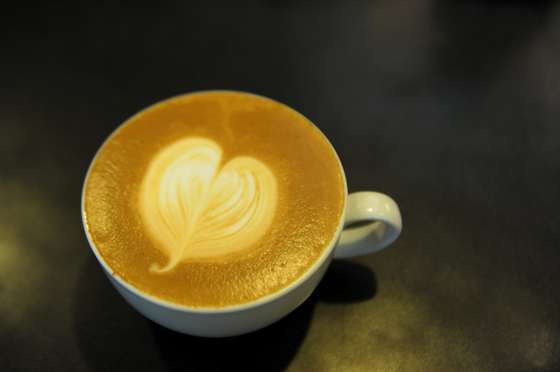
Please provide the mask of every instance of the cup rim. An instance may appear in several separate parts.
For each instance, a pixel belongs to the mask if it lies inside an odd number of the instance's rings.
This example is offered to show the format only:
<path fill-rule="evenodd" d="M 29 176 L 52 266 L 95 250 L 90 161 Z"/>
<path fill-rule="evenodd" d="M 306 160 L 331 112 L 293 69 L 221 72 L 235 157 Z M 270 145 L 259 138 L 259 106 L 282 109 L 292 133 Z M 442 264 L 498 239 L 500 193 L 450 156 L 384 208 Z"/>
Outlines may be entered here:
<path fill-rule="evenodd" d="M 144 300 L 156 305 L 176 311 L 199 314 L 222 314 L 243 311 L 263 305 L 277 300 L 306 282 L 323 264 L 332 254 L 344 226 L 348 194 L 347 181 L 342 163 L 333 145 L 322 131 L 311 120 L 301 113 L 288 105 L 266 96 L 240 90 L 220 89 L 211 89 L 209 90 L 201 90 L 179 94 L 160 100 L 147 106 L 128 117 L 123 121 L 109 134 L 98 148 L 89 165 L 83 182 L 81 194 L 81 209 L 80 207 L 82 225 L 89 247 L 106 274 L 117 283 Z M 134 286 L 118 275 L 104 259 L 92 239 L 86 222 L 87 218 L 85 211 L 85 191 L 92 167 L 101 151 L 112 137 L 121 129 L 134 119 L 153 107 L 165 102 L 188 96 L 207 93 L 240 93 L 270 100 L 291 110 L 305 119 L 320 133 L 333 152 L 337 160 L 343 181 L 344 193 L 343 210 L 336 230 L 328 245 L 316 261 L 301 275 L 285 287 L 249 302 L 218 307 L 196 306 L 190 306 L 173 302 L 147 293 Z"/>

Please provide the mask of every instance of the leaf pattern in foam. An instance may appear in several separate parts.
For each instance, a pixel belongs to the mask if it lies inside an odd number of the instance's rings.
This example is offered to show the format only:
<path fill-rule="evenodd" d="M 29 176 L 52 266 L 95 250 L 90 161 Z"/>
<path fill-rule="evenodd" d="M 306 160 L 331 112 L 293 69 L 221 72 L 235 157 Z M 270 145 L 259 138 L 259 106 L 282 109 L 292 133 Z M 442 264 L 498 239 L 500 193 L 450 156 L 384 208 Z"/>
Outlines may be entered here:
<path fill-rule="evenodd" d="M 140 212 L 147 230 L 159 249 L 167 256 L 168 261 L 164 267 L 153 266 L 153 271 L 164 272 L 174 269 L 178 263 L 192 259 L 214 259 L 244 250 L 254 245 L 268 229 L 273 219 L 277 201 L 277 188 L 275 176 L 265 164 L 254 158 L 245 156 L 235 157 L 219 170 L 222 150 L 215 142 L 201 138 L 188 138 L 169 145 L 154 157 L 143 180 L 140 196 Z"/>

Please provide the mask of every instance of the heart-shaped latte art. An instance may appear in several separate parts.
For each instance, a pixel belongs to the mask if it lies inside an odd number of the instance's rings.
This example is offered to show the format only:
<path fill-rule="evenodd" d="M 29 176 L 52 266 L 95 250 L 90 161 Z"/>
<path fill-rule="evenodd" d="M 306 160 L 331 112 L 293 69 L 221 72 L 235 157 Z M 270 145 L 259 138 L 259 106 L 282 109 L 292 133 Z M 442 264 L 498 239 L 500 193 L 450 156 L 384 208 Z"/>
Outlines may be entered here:
<path fill-rule="evenodd" d="M 204 260 L 216 258 L 250 248 L 266 233 L 272 221 L 277 203 L 277 185 L 275 176 L 267 166 L 253 157 L 243 156 L 234 158 L 220 168 L 222 153 L 221 147 L 213 141 L 203 138 L 193 137 L 177 141 L 158 152 L 149 165 L 143 180 L 139 197 L 140 213 L 146 229 L 158 248 L 169 259 L 165 266 L 152 265 L 151 271 L 166 272 L 175 268 L 179 263 L 190 260 Z"/>

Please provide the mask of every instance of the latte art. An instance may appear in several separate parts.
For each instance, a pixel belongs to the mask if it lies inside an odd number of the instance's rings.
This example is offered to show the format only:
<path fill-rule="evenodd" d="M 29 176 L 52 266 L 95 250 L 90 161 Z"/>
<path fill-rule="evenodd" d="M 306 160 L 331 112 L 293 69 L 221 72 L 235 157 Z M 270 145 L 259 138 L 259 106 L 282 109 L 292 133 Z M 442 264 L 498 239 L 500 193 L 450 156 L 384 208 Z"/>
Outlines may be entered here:
<path fill-rule="evenodd" d="M 221 167 L 222 149 L 216 142 L 200 137 L 190 137 L 173 143 L 162 150 L 153 158 L 144 177 L 139 195 L 140 214 L 146 229 L 160 251 L 167 257 L 168 261 L 163 267 L 153 264 L 150 270 L 161 273 L 173 270 L 178 264 L 191 260 L 211 260 L 249 249 L 253 245 L 264 235 L 269 228 L 275 213 L 277 201 L 277 183 L 274 175 L 267 166 L 255 158 L 244 156 L 236 157 Z"/>

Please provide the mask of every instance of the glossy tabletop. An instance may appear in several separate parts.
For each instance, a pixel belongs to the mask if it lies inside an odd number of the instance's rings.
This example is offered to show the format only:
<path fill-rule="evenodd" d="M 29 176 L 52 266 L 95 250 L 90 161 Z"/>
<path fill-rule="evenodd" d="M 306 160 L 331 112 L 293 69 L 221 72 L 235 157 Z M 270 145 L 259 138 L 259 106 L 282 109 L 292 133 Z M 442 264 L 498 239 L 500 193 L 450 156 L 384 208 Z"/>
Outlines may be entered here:
<path fill-rule="evenodd" d="M 37 8 L 11 3 L 0 14 L 0 371 L 200 371 L 213 370 L 309 371 L 560 371 L 560 52 L 560 3 L 553 1 L 509 1 L 455 0 L 292 1 L 262 0 L 241 4 L 224 1 L 136 2 L 129 7 L 108 2 L 48 2 Z M 312 297 L 284 320 L 256 333 L 229 339 L 203 339 L 176 334 L 150 322 L 130 308 L 107 281 L 88 248 L 80 221 L 80 190 L 87 167 L 100 142 L 125 118 L 147 105 L 175 94 L 205 89 L 234 89 L 254 92 L 280 100 L 308 116 L 331 139 L 345 166 L 350 191 L 373 190 L 389 193 L 400 203 L 404 225 L 402 236 L 392 247 L 374 255 L 335 262 Z"/>

